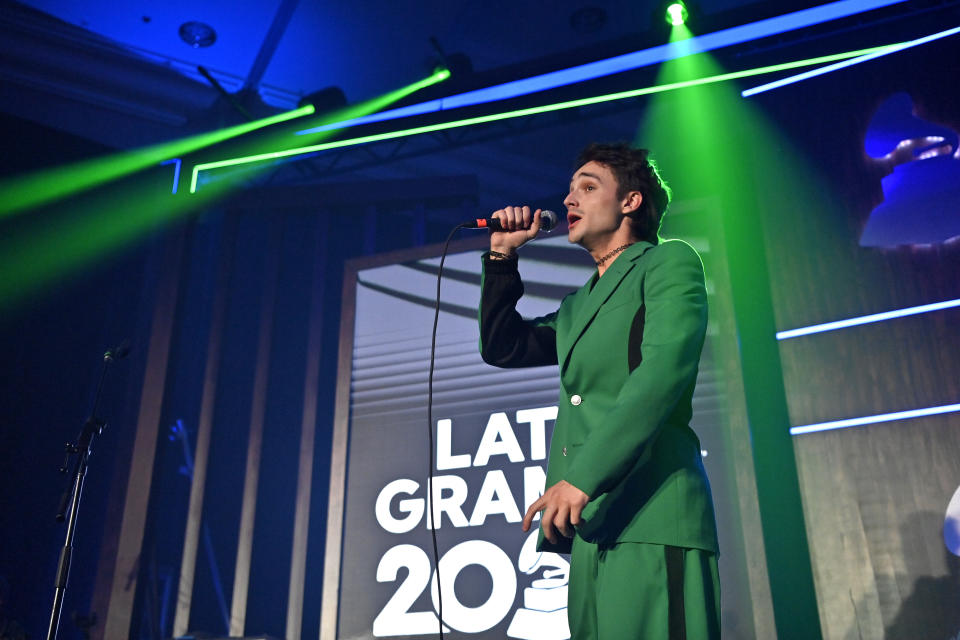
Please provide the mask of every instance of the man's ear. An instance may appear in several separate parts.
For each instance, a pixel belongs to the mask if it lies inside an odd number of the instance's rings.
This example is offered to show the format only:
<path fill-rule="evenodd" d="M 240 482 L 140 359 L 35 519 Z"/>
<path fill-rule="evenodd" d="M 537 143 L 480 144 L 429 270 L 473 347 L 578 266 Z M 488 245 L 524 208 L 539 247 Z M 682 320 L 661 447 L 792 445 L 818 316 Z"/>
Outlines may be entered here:
<path fill-rule="evenodd" d="M 622 202 L 622 214 L 629 214 L 634 213 L 640 209 L 639 208 L 643 200 L 642 194 L 638 191 L 630 191 L 624 198 Z"/>

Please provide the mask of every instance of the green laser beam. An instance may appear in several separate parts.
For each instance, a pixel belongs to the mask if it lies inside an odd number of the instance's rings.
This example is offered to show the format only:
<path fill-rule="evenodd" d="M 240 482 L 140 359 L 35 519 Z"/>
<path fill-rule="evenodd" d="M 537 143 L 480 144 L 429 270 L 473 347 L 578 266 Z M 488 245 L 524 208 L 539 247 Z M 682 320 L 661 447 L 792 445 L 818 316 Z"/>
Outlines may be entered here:
<path fill-rule="evenodd" d="M 195 196 L 169 194 L 157 195 L 157 179 L 146 172 L 123 179 L 106 190 L 92 191 L 78 196 L 69 203 L 69 211 L 58 216 L 54 224 L 35 222 L 47 213 L 26 217 L 31 226 L 0 238 L 0 298 L 0 311 L 13 306 L 33 291 L 68 281 L 78 273 L 78 269 L 94 262 L 104 262 L 150 233 L 185 218 L 191 213 L 211 204 L 231 186 L 231 181 L 225 180 Z"/>
<path fill-rule="evenodd" d="M 320 126 L 333 125 L 339 122 L 346 122 L 379 111 L 389 105 L 419 90 L 446 80 L 452 74 L 446 69 L 439 69 L 430 76 L 380 96 L 375 97 L 357 104 L 348 106 L 332 113 L 325 113 L 321 120 L 303 126 L 308 128 Z M 348 127 L 338 127 L 319 132 L 318 136 L 309 136 L 308 139 L 316 139 L 328 137 L 337 131 Z"/>
<path fill-rule="evenodd" d="M 149 170 L 132 174 L 119 176 L 108 187 L 76 193 L 62 210 L 37 212 L 35 216 L 25 216 L 7 233 L 0 234 L 0 311 L 13 306 L 32 292 L 67 279 L 80 268 L 96 261 L 102 261 L 157 229 L 184 219 L 192 213 L 209 206 L 240 184 L 232 179 L 220 179 L 197 195 L 157 193 L 157 179 Z M 449 71 L 442 69 L 428 77 L 401 88 L 322 117 L 334 121 L 350 113 L 367 114 L 424 87 L 449 78 Z M 277 145 L 288 138 L 289 132 L 266 132 L 266 142 L 261 138 L 254 143 Z M 315 109 L 311 106 L 304 109 L 304 113 L 311 113 Z"/>
<path fill-rule="evenodd" d="M 321 151 L 475 125 L 573 108 L 725 81 L 836 61 L 890 49 L 899 45 L 892 44 L 745 70 L 614 93 L 465 119 L 324 143 L 194 165 L 189 193 L 196 193 L 199 171 L 277 159 Z"/>
<path fill-rule="evenodd" d="M 787 431 L 789 413 L 783 385 L 791 377 L 781 368 L 773 330 L 778 310 L 793 303 L 799 294 L 787 285 L 804 270 L 803 264 L 789 257 L 797 233 L 816 240 L 816 262 L 823 273 L 846 274 L 858 260 L 852 259 L 843 219 L 850 214 L 837 192 L 838 177 L 821 175 L 821 158 L 811 157 L 797 145 L 796 137 L 806 133 L 794 126 L 784 130 L 756 103 L 742 99 L 735 85 L 717 84 L 651 98 L 643 114 L 637 140 L 653 151 L 670 184 L 688 203 L 704 202 L 702 213 L 686 224 L 699 235 L 712 226 L 718 232 L 705 257 L 707 276 L 729 291 L 712 302 L 726 301 L 710 310 L 722 336 L 708 344 L 717 362 L 733 363 L 749 423 L 760 506 L 762 539 L 769 547 L 768 565 L 782 570 L 769 572 L 775 628 L 782 636 L 786 627 L 794 637 L 818 637 L 816 594 L 809 565 L 800 567 L 789 550 L 808 548 L 792 448 Z M 659 70 L 658 82 L 670 82 L 723 71 L 716 59 L 707 52 L 666 62 Z M 689 29 L 678 26 L 671 39 L 689 37 Z M 668 211 L 663 224 L 670 234 L 671 215 Z M 676 230 L 683 229 L 684 223 L 678 215 Z"/>
<path fill-rule="evenodd" d="M 42 205 L 136 172 L 164 161 L 237 136 L 274 124 L 312 114 L 315 110 L 311 104 L 298 109 L 282 113 L 255 121 L 144 148 L 110 155 L 37 172 L 23 177 L 16 177 L 0 182 L 0 217 Z"/>

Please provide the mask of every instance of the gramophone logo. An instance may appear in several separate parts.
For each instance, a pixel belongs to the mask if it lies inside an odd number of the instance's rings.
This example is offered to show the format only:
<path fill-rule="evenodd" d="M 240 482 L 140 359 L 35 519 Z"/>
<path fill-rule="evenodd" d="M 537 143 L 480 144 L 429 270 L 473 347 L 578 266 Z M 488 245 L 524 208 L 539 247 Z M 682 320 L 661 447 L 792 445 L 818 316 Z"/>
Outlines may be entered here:
<path fill-rule="evenodd" d="M 536 575 L 542 570 L 541 577 L 534 579 L 529 587 L 523 589 L 523 606 L 516 611 L 507 631 L 509 637 L 525 640 L 564 640 L 571 637 L 567 620 L 567 600 L 569 576 L 569 563 L 560 555 L 548 552 L 537 552 L 536 547 L 538 532 L 534 528 L 522 547 L 516 566 L 526 575 Z"/>

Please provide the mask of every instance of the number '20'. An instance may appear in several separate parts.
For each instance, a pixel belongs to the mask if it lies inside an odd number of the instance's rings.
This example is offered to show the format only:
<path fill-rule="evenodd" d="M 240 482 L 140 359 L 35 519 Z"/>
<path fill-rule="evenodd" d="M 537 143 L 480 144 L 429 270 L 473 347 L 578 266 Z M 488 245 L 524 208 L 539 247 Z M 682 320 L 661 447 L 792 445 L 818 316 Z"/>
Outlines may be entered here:
<path fill-rule="evenodd" d="M 500 622 L 513 607 L 517 588 L 516 574 L 511 561 L 504 551 L 490 542 L 479 540 L 469 540 L 454 546 L 440 559 L 439 566 L 442 581 L 445 624 L 460 632 L 477 633 L 488 630 Z M 396 582 L 400 567 L 406 567 L 410 572 L 374 620 L 372 631 L 376 637 L 416 635 L 437 633 L 438 625 L 438 593 L 436 571 L 431 577 L 430 564 L 427 554 L 417 546 L 404 544 L 390 548 L 384 555 L 377 568 L 376 578 L 378 582 Z M 476 564 L 487 570 L 492 580 L 491 593 L 485 602 L 476 607 L 466 607 L 457 598 L 454 587 L 457 576 L 464 568 Z M 409 611 L 426 587 L 430 583 L 434 611 Z"/>

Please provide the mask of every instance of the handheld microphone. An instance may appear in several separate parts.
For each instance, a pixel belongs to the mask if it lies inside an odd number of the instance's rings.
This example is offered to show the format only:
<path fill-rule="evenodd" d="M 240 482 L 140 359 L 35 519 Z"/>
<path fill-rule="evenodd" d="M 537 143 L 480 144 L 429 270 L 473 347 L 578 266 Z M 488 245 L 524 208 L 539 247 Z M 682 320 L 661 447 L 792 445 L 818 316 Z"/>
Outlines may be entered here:
<path fill-rule="evenodd" d="M 489 217 L 487 218 L 479 218 L 474 221 L 467 223 L 466 228 L 490 229 L 492 231 L 505 231 L 497 218 Z M 548 232 L 552 231 L 558 224 L 558 218 L 557 214 L 550 210 L 543 210 L 540 212 L 541 220 L 541 230 Z"/>

